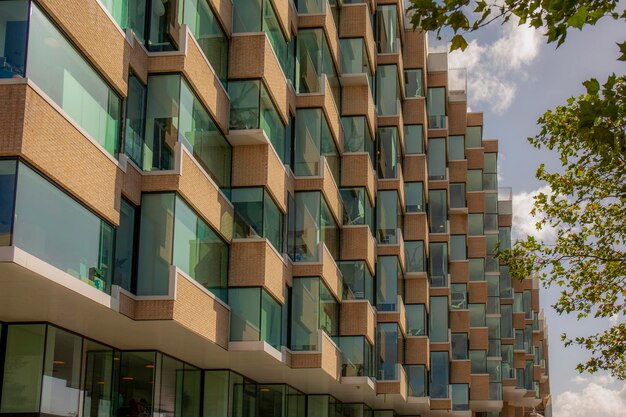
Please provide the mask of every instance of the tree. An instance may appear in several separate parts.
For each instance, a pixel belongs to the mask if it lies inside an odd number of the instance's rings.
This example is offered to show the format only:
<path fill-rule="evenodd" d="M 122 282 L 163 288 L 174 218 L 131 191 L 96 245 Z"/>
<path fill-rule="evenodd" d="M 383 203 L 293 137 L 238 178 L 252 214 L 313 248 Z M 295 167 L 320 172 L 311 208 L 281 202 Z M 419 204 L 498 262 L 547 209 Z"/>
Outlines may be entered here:
<path fill-rule="evenodd" d="M 585 83 L 587 94 L 567 100 L 567 105 L 557 107 L 554 111 L 548 111 L 538 120 L 542 131 L 529 141 L 538 149 L 544 148 L 558 153 L 564 169 L 560 172 L 548 173 L 543 164 L 537 169 L 536 178 L 547 182 L 551 192 L 537 194 L 531 214 L 541 216 L 536 228 L 550 226 L 555 229 L 556 236 L 554 245 L 539 241 L 531 236 L 517 242 L 514 248 L 498 255 L 511 267 L 511 273 L 519 278 L 538 272 L 546 285 L 557 285 L 563 288 L 559 299 L 554 306 L 558 314 L 573 313 L 579 318 L 596 317 L 626 316 L 626 153 L 626 77 L 612 75 L 602 87 L 593 79 Z M 620 379 L 626 379 L 626 323 L 619 323 L 604 331 L 571 339 L 563 335 L 566 346 L 573 343 L 591 351 L 592 356 L 586 363 L 576 366 L 579 371 L 607 370 Z"/>
<path fill-rule="evenodd" d="M 545 29 L 548 43 L 557 41 L 557 48 L 565 41 L 568 29 L 575 28 L 580 30 L 586 25 L 594 25 L 603 17 L 626 20 L 626 11 L 617 12 L 618 0 L 494 0 L 491 4 L 484 0 L 473 1 L 467 0 L 410 0 L 411 4 L 407 11 L 411 14 L 411 22 L 414 28 L 419 27 L 426 31 L 435 31 L 438 37 L 442 30 L 451 29 L 454 34 L 451 40 L 451 50 L 459 49 L 465 50 L 468 44 L 463 35 L 476 31 L 492 22 L 500 20 L 504 23 L 509 21 L 514 16 L 518 18 L 518 24 Z M 621 55 L 620 60 L 626 60 L 626 42 L 619 44 Z"/>

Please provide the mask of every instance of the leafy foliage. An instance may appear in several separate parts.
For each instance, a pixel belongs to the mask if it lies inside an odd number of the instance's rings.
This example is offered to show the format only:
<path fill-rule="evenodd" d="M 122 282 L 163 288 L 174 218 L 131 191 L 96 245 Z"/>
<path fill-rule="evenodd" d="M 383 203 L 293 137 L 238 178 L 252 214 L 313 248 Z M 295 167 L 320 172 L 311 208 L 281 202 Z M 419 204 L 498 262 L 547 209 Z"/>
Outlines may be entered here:
<path fill-rule="evenodd" d="M 515 15 L 519 20 L 519 25 L 528 25 L 535 28 L 545 28 L 548 43 L 557 42 L 557 48 L 565 41 L 568 29 L 572 28 L 581 29 L 586 25 L 595 25 L 597 21 L 603 17 L 607 16 L 616 20 L 621 19 L 626 20 L 626 11 L 617 12 L 618 0 L 494 0 L 490 2 L 483 0 L 472 1 L 468 0 L 411 0 L 411 5 L 408 9 L 411 14 L 411 22 L 414 28 L 419 27 L 427 31 L 436 31 L 438 37 L 443 29 L 449 28 L 455 33 L 451 41 L 451 50 L 460 49 L 464 51 L 468 44 L 463 35 L 474 31 L 496 20 L 508 21 Z M 620 60 L 626 60 L 626 43 L 619 44 L 622 55 Z"/>
<path fill-rule="evenodd" d="M 540 274 L 546 286 L 555 284 L 562 288 L 561 295 L 554 307 L 559 314 L 574 313 L 579 320 L 586 317 L 607 318 L 616 315 L 623 318 L 626 312 L 626 76 L 611 75 L 602 87 L 595 78 L 584 82 L 588 94 L 568 99 L 567 104 L 545 113 L 538 121 L 543 130 L 535 137 L 528 140 L 538 149 L 544 148 L 558 153 L 564 171 L 549 173 L 543 164 L 537 170 L 536 177 L 548 183 L 552 193 L 542 193 L 536 196 L 532 213 L 540 218 L 536 228 L 553 227 L 556 235 L 553 245 L 538 240 L 531 236 L 517 243 L 513 248 L 498 255 L 510 265 L 512 274 L 519 277 Z M 577 370 L 592 372 L 605 369 L 620 379 L 626 379 L 626 324 L 621 323 L 593 335 L 569 338 L 565 333 L 562 337 L 566 345 L 576 344 L 591 351 L 590 359 L 577 366 Z"/>

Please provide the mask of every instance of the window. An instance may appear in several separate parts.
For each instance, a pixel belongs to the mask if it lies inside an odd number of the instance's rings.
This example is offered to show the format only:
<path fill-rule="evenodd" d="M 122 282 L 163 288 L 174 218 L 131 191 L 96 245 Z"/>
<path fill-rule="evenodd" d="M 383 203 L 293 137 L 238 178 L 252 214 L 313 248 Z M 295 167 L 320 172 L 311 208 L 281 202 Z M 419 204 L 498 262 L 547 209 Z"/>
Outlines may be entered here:
<path fill-rule="evenodd" d="M 449 330 L 448 321 L 448 297 L 442 296 L 430 296 L 430 303 L 429 326 L 429 339 L 431 343 L 448 342 L 448 334 Z"/>
<path fill-rule="evenodd" d="M 281 305 L 266 291 L 261 288 L 229 288 L 229 304 L 231 309 L 230 332 L 230 341 L 262 341 L 266 342 L 275 348 L 280 350 L 281 340 Z"/>
<path fill-rule="evenodd" d="M 339 228 L 329 209 L 325 199 L 320 192 L 312 192 L 299 192 L 295 194 L 293 206 L 289 209 L 291 218 L 288 235 L 289 240 L 288 247 L 288 253 L 295 262 L 317 262 L 321 260 L 319 250 L 322 241 L 335 259 L 339 259 Z"/>
<path fill-rule="evenodd" d="M 347 117 L 342 117 L 341 121 L 344 133 L 344 152 L 367 152 L 370 156 L 370 163 L 375 164 L 377 160 L 376 155 L 375 143 L 370 132 L 369 124 L 364 116 L 349 116 Z"/>
<path fill-rule="evenodd" d="M 395 5 L 385 5 L 381 6 L 378 6 L 376 12 L 376 35 L 377 53 L 398 53 L 399 49 L 400 35 L 399 28 L 398 11 Z M 380 71 L 380 66 L 378 68 Z"/>
<path fill-rule="evenodd" d="M 379 256 L 376 265 L 376 306 L 379 311 L 397 311 L 397 307 L 398 295 L 402 295 L 403 286 L 402 283 L 402 273 L 397 256 Z"/>
<path fill-rule="evenodd" d="M 435 242 L 431 243 L 430 242 L 429 271 L 430 284 L 434 287 L 446 287 L 448 283 L 448 250 L 447 243 L 443 242 Z"/>
<path fill-rule="evenodd" d="M 378 179 L 397 178 L 398 176 L 398 171 L 400 167 L 399 163 L 401 158 L 401 152 L 397 127 L 383 127 L 378 129 Z"/>
<path fill-rule="evenodd" d="M 309 108 L 307 109 L 298 109 L 296 114 L 295 125 L 294 157 L 295 173 L 296 176 L 319 176 L 322 172 L 322 156 L 323 156 L 337 184 L 340 184 L 340 160 L 336 145 L 324 114 L 321 108 Z"/>
<path fill-rule="evenodd" d="M 462 208 L 467 208 L 466 200 L 465 183 L 450 183 L 450 209 Z"/>
<path fill-rule="evenodd" d="M 361 73 L 367 76 L 370 92 L 373 93 L 374 89 L 373 78 L 368 57 L 367 48 L 363 38 L 342 38 L 340 41 L 342 57 L 341 63 L 342 67 L 342 73 L 347 74 L 356 74 Z"/>
<path fill-rule="evenodd" d="M 485 267 L 483 258 L 469 258 L 469 281 L 483 281 L 485 278 Z"/>
<path fill-rule="evenodd" d="M 448 159 L 452 161 L 453 160 L 465 160 L 465 153 L 464 136 L 460 135 L 461 136 L 448 136 Z"/>
<path fill-rule="evenodd" d="M 512 305 L 503 304 L 500 308 L 501 319 L 500 323 L 501 331 L 501 338 L 513 338 L 514 336 L 513 330 L 512 309 Z"/>
<path fill-rule="evenodd" d="M 430 398 L 449 398 L 449 360 L 447 352 L 431 352 L 431 361 L 430 384 Z"/>
<path fill-rule="evenodd" d="M 470 327 L 486 327 L 486 319 L 485 304 L 469 304 L 470 316 Z"/>
<path fill-rule="evenodd" d="M 374 304 L 373 293 L 373 278 L 368 267 L 364 261 L 339 261 L 337 263 L 342 275 L 343 290 L 342 299 L 345 300 L 359 300 L 364 299 L 369 301 L 372 305 Z"/>
<path fill-rule="evenodd" d="M 447 176 L 446 155 L 445 138 L 435 138 L 433 139 L 429 139 L 428 146 L 429 146 L 427 156 L 428 174 L 429 180 L 445 180 Z"/>
<path fill-rule="evenodd" d="M 274 149 L 284 163 L 286 160 L 285 150 L 286 130 L 272 99 L 267 90 L 262 80 L 245 80 L 243 81 L 231 81 L 228 86 L 228 90 L 231 101 L 230 114 L 230 129 L 240 130 L 251 129 L 262 129 L 272 145 Z"/>
<path fill-rule="evenodd" d="M 410 69 L 405 71 L 405 94 L 407 98 L 412 97 L 423 97 L 422 74 L 422 69 Z"/>
<path fill-rule="evenodd" d="M 467 284 L 460 284 L 456 283 L 451 285 L 451 309 L 468 309 L 467 300 Z"/>
<path fill-rule="evenodd" d="M 376 345 L 378 362 L 377 367 L 378 370 L 377 379 L 382 380 L 400 380 L 398 365 L 403 363 L 404 344 L 401 332 L 397 323 L 379 323 L 377 326 L 377 336 Z"/>
<path fill-rule="evenodd" d="M 408 304 L 405 306 L 406 312 L 406 326 L 407 330 L 406 331 L 408 336 L 427 336 L 427 315 L 425 307 L 423 304 Z"/>
<path fill-rule="evenodd" d="M 309 278 L 294 278 L 292 293 L 291 350 L 300 351 L 318 350 L 318 329 L 324 330 L 329 336 L 336 336 L 338 331 L 339 309 L 337 302 L 327 288 L 321 278 L 313 277 Z"/>
<path fill-rule="evenodd" d="M 364 187 L 359 187 L 355 188 L 341 188 L 340 191 L 343 202 L 343 225 L 368 225 L 373 232 L 373 209 L 367 192 Z"/>
<path fill-rule="evenodd" d="M 146 107 L 146 98 L 147 90 L 137 77 L 130 75 L 128 85 L 128 95 L 126 103 L 126 109 L 125 142 L 124 149 L 125 153 L 139 168 L 143 167 L 145 125 Z"/>
<path fill-rule="evenodd" d="M 341 99 L 339 82 L 326 37 L 322 29 L 306 29 L 298 31 L 297 42 L 297 64 L 296 93 L 322 93 L 322 74 L 326 75 L 332 91 L 332 95 L 338 108 L 341 108 Z M 299 5 L 305 3 L 299 1 Z"/>
<path fill-rule="evenodd" d="M 377 197 L 376 208 L 377 212 L 376 216 L 377 224 L 377 239 L 379 244 L 398 244 L 398 229 L 402 229 L 402 212 L 397 191 L 393 190 L 379 191 Z"/>
<path fill-rule="evenodd" d="M 0 246 L 7 246 L 11 245 L 14 214 L 15 194 L 17 161 L 11 160 L 2 160 L 0 163 Z"/>
<path fill-rule="evenodd" d="M 26 56 L 28 37 L 28 25 L 30 1 L 24 0 L 17 1 L 6 1 L 0 2 L 0 15 L 7 18 L 0 21 L 0 31 L 3 35 L 3 40 L 0 44 L 0 59 L 3 63 L 0 73 L 0 78 L 25 78 Z"/>
<path fill-rule="evenodd" d="M 276 204 L 267 191 L 263 188 L 235 188 L 231 190 L 231 201 L 235 209 L 234 220 L 234 234 L 235 238 L 239 238 L 262 237 L 267 238 L 278 253 L 283 253 L 283 230 L 284 216 Z"/>
<path fill-rule="evenodd" d="M 421 182 L 406 182 L 405 187 L 406 213 L 417 212 L 424 212 L 425 210 L 424 200 L 423 183 Z"/>
<path fill-rule="evenodd" d="M 77 51 L 59 30 L 48 19 L 36 4 L 32 3 L 28 39 L 27 58 L 28 70 L 26 76 L 30 79 L 86 132 L 109 153 L 116 157 L 119 149 L 119 136 L 121 112 L 121 99 L 115 92 Z M 26 22 L 18 22 L 7 29 L 14 31 L 25 30 Z M 8 59 L 18 60 L 12 57 L 23 56 L 23 52 L 15 51 Z M 10 31 L 9 35 L 21 39 L 20 34 L 12 35 Z M 16 62 L 18 67 L 22 63 Z"/>
<path fill-rule="evenodd" d="M 367 376 L 374 377 L 374 363 L 373 348 L 363 336 L 342 336 L 337 338 L 339 347 L 342 355 L 342 376 L 348 377 Z"/>
<path fill-rule="evenodd" d="M 471 169 L 467 171 L 467 191 L 483 191 L 483 185 L 482 170 L 473 170 Z"/>
<path fill-rule="evenodd" d="M 452 400 L 452 411 L 465 411 L 469 410 L 469 384 L 451 384 Z"/>
<path fill-rule="evenodd" d="M 468 234 L 471 236 L 477 236 L 484 235 L 483 222 L 483 213 L 470 213 L 468 216 Z"/>
<path fill-rule="evenodd" d="M 397 66 L 395 65 L 378 65 L 376 73 L 376 101 L 377 113 L 379 116 L 396 115 L 402 110 L 399 107 L 399 102 L 401 95 L 399 84 Z M 381 7 L 391 7 L 395 9 L 395 6 L 378 6 Z"/>
<path fill-rule="evenodd" d="M 406 154 L 423 154 L 424 152 L 423 125 L 404 125 L 404 134 L 405 150 Z"/>
<path fill-rule="evenodd" d="M 478 148 L 482 147 L 482 126 L 468 126 L 466 129 L 466 138 L 467 136 L 466 145 L 467 148 Z"/>
<path fill-rule="evenodd" d="M 467 259 L 466 252 L 466 235 L 450 235 L 450 261 L 456 261 L 463 260 Z"/>
<path fill-rule="evenodd" d="M 431 190 L 429 193 L 429 200 L 428 209 L 429 219 L 430 233 L 447 233 L 447 222 L 448 218 L 447 213 L 447 190 Z"/>
<path fill-rule="evenodd" d="M 428 372 L 425 366 L 421 365 L 406 365 L 405 370 L 407 375 L 408 383 L 408 395 L 414 397 L 426 397 L 428 394 Z"/>
<path fill-rule="evenodd" d="M 115 254 L 115 264 L 113 280 L 113 284 L 118 285 L 128 291 L 133 292 L 133 268 L 136 257 L 134 252 L 135 238 L 136 214 L 136 209 L 129 203 L 122 199 L 120 209 L 120 224 L 116 231 Z"/>
<path fill-rule="evenodd" d="M 429 124 L 429 129 L 441 129 L 447 127 L 446 114 L 446 99 L 445 88 L 441 87 L 437 87 L 433 88 L 428 88 L 427 107 L 428 120 Z"/>
<path fill-rule="evenodd" d="M 425 272 L 424 263 L 425 256 L 424 249 L 424 241 L 404 241 L 405 252 L 406 272 Z"/>
<path fill-rule="evenodd" d="M 469 358 L 468 349 L 469 346 L 468 341 L 468 333 L 452 333 L 451 337 L 452 359 L 455 360 L 465 360 Z"/>
<path fill-rule="evenodd" d="M 486 350 L 469 350 L 469 356 L 471 363 L 471 374 L 487 374 L 486 354 Z"/>

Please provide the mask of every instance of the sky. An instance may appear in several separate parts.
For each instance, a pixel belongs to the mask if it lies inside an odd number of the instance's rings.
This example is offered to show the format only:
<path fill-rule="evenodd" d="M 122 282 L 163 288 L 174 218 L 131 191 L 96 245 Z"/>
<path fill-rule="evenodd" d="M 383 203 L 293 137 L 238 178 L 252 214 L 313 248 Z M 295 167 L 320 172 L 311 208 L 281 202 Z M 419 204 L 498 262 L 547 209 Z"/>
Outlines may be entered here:
<path fill-rule="evenodd" d="M 449 68 L 467 68 L 468 104 L 472 111 L 484 113 L 484 139 L 499 139 L 499 185 L 513 187 L 513 238 L 533 234 L 549 242 L 554 237 L 551 230 L 536 231 L 533 224 L 537 221 L 529 215 L 533 196 L 546 187 L 534 175 L 539 164 L 543 162 L 554 171 L 559 167 L 555 154 L 533 148 L 525 139 L 538 133 L 536 121 L 545 111 L 565 103 L 566 98 L 584 93 L 583 81 L 594 76 L 602 83 L 610 73 L 626 74 L 626 63 L 617 61 L 619 49 L 615 43 L 626 40 L 626 24 L 605 19 L 593 27 L 570 31 L 564 44 L 556 50 L 555 44 L 547 44 L 542 32 L 510 23 L 504 25 L 492 24 L 482 29 L 476 38 L 467 37 L 469 45 L 465 52 L 452 52 L 449 58 Z M 559 289 L 551 288 L 541 291 L 541 305 L 545 311 L 549 329 L 550 380 L 554 417 L 580 417 L 594 415 L 606 417 L 626 417 L 626 381 L 618 382 L 607 374 L 579 374 L 575 369 L 576 364 L 587 358 L 587 353 L 575 347 L 565 348 L 560 339 L 561 333 L 576 334 L 591 334 L 609 323 L 579 322 L 572 316 L 558 316 L 551 306 L 558 299 Z M 613 322 L 623 320 L 618 317 L 612 317 Z"/>

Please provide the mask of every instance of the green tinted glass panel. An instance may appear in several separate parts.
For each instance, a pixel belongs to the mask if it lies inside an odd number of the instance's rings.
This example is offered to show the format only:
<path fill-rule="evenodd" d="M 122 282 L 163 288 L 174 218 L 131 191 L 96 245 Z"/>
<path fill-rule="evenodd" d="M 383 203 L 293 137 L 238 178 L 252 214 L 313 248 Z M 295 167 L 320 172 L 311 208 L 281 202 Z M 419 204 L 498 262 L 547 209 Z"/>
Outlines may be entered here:
<path fill-rule="evenodd" d="M 448 160 L 465 160 L 465 151 L 464 136 L 448 136 Z"/>
<path fill-rule="evenodd" d="M 423 125 L 404 125 L 404 136 L 405 148 L 406 154 L 424 154 Z"/>

